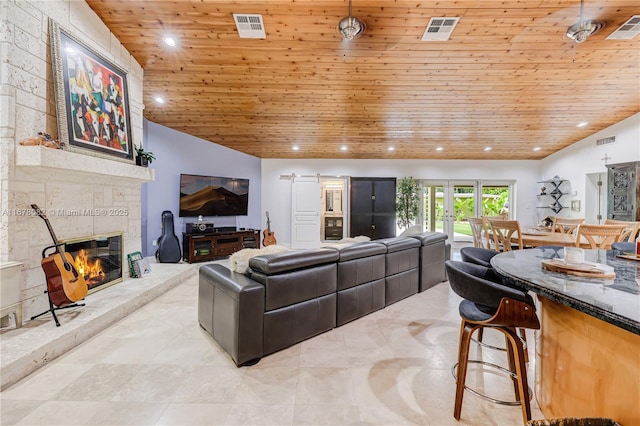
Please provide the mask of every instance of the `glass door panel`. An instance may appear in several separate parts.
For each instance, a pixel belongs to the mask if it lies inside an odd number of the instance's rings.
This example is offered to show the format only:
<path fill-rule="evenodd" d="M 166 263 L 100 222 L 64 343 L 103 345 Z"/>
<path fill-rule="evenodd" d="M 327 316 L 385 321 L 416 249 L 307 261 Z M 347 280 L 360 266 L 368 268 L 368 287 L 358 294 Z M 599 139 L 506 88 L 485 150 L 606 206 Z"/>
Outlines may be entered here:
<path fill-rule="evenodd" d="M 509 208 L 510 204 L 509 196 L 510 192 L 510 186 L 505 184 L 506 185 L 483 185 L 481 189 L 482 197 L 481 216 L 506 216 L 507 218 L 511 217 Z"/>
<path fill-rule="evenodd" d="M 462 183 L 458 184 L 454 183 L 451 184 L 452 210 L 452 218 L 453 234 L 448 237 L 454 242 L 473 242 L 472 232 L 469 224 L 466 218 L 476 216 L 476 204 L 477 184 L 475 183 Z"/>

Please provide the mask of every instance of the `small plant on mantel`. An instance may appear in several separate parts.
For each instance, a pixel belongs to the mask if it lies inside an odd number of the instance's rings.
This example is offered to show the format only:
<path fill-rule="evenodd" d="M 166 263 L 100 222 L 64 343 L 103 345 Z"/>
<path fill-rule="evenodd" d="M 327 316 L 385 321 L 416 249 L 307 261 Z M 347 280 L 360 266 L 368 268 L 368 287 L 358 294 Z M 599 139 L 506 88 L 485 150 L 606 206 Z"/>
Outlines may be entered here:
<path fill-rule="evenodd" d="M 147 167 L 155 158 L 152 152 L 145 151 L 141 143 L 140 145 L 135 145 L 136 157 L 136 165 Z"/>

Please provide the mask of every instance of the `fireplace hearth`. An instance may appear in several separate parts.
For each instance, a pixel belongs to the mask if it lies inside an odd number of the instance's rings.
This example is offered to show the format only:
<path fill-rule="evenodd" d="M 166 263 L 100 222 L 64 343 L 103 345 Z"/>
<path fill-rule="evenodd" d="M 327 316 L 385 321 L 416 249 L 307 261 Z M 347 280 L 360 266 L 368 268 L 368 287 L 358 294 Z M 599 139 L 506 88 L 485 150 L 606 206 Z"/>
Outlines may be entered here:
<path fill-rule="evenodd" d="M 65 251 L 73 256 L 75 269 L 84 277 L 90 293 L 91 293 L 122 281 L 123 277 L 123 233 L 115 233 L 84 237 L 65 241 Z"/>

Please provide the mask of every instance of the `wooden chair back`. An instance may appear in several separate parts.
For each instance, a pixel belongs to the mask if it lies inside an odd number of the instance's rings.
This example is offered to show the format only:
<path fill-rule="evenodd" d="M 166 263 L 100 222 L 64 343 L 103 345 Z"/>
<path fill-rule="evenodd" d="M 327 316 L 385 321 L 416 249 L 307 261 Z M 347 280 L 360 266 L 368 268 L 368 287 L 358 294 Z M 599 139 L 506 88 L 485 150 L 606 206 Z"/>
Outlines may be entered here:
<path fill-rule="evenodd" d="M 610 219 L 606 219 L 605 225 L 618 224 L 623 224 L 627 226 L 621 235 L 619 242 L 633 242 L 637 239 L 640 232 L 640 222 L 626 221 Z"/>
<path fill-rule="evenodd" d="M 505 220 L 491 219 L 488 220 L 495 246 L 494 249 L 500 251 L 510 251 L 514 248 L 523 249 L 524 247 L 519 222 L 516 220 Z"/>
<path fill-rule="evenodd" d="M 556 232 L 566 234 L 574 234 L 577 228 L 580 224 L 584 223 L 585 219 L 583 218 L 571 218 L 554 216 L 553 219 L 552 228 L 552 232 Z"/>
<path fill-rule="evenodd" d="M 466 219 L 470 225 L 473 237 L 474 247 L 490 249 L 491 245 L 490 239 L 488 231 L 488 225 L 486 221 L 481 218 L 470 217 Z"/>
<path fill-rule="evenodd" d="M 593 224 L 581 224 L 578 228 L 576 235 L 576 241 L 575 246 L 580 248 L 582 237 L 587 241 L 592 249 L 596 248 L 603 249 L 610 249 L 612 243 L 617 242 L 627 226 L 626 224 L 597 225 Z"/>

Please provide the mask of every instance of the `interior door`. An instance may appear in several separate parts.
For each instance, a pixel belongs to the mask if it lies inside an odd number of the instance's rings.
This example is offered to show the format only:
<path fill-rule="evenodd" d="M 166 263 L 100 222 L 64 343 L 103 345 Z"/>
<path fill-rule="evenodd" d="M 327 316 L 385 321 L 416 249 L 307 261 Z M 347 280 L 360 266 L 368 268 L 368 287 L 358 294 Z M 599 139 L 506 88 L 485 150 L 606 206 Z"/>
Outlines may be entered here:
<path fill-rule="evenodd" d="M 320 198 L 321 198 L 319 177 L 294 177 L 292 180 L 292 209 L 291 248 L 313 248 L 320 246 Z"/>

